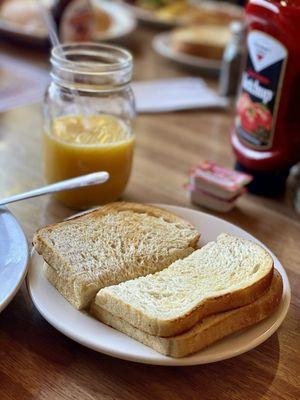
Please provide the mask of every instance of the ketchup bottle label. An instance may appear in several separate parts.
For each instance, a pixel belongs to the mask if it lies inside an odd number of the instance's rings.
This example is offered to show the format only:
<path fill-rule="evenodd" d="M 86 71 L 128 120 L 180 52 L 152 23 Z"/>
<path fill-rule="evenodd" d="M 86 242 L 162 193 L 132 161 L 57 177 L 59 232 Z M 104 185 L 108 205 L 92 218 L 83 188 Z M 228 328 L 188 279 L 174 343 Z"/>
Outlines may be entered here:
<path fill-rule="evenodd" d="M 248 34 L 247 41 L 248 52 L 246 66 L 242 76 L 241 90 L 237 105 L 236 131 L 242 141 L 246 142 L 247 146 L 257 149 L 269 149 L 272 145 L 278 108 L 288 53 L 286 48 L 280 42 L 269 35 L 260 31 L 254 30 Z"/>

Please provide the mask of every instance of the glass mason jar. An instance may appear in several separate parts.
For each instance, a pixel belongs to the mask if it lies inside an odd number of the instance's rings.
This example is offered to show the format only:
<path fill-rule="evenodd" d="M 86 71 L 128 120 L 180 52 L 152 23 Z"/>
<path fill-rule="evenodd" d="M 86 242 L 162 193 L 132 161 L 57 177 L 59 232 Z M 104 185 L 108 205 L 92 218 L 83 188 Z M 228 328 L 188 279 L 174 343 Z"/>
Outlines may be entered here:
<path fill-rule="evenodd" d="M 101 44 L 88 43 L 68 44 L 56 47 L 52 50 L 51 57 L 52 70 L 51 75 L 52 80 L 46 92 L 44 107 L 44 127 L 43 136 L 44 158 L 44 166 L 46 181 L 50 183 L 98 171 L 108 171 L 111 178 L 104 184 L 59 193 L 55 196 L 70 208 L 83 209 L 116 200 L 123 192 L 129 179 L 131 171 L 134 145 L 134 135 L 132 129 L 132 124 L 134 116 L 134 99 L 130 84 L 132 73 L 132 57 L 129 52 L 119 47 Z"/>

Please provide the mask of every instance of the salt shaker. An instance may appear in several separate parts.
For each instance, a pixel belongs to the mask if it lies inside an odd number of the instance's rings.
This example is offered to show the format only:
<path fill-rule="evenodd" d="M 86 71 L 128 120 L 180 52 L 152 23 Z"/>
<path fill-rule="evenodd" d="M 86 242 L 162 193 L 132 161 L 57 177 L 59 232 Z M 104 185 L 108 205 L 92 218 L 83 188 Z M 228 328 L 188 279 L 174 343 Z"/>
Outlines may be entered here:
<path fill-rule="evenodd" d="M 240 81 L 242 66 L 243 61 L 246 49 L 245 44 L 245 26 L 242 22 L 235 21 L 230 24 L 230 29 L 232 34 L 232 38 L 225 50 L 223 56 L 222 65 L 219 84 L 219 92 L 221 96 L 226 96 L 228 97 L 236 95 L 237 91 Z"/>

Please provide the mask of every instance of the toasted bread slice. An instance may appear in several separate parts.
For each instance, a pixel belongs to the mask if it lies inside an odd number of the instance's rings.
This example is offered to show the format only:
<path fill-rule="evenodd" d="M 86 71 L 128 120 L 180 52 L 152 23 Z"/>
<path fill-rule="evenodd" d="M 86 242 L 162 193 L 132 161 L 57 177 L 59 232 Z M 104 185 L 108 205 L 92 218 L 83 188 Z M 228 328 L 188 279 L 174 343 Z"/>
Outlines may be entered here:
<path fill-rule="evenodd" d="M 66 299 L 78 309 L 85 308 L 94 297 L 100 288 L 158 271 L 166 267 L 176 260 L 185 257 L 195 250 L 200 235 L 191 224 L 179 217 L 162 209 L 148 205 L 123 202 L 109 204 L 89 213 L 70 220 L 42 228 L 34 236 L 33 243 L 38 253 L 42 255 L 47 264 L 45 271 L 48 278 Z"/>
<path fill-rule="evenodd" d="M 184 259 L 176 261 L 166 269 L 157 273 L 129 281 L 100 290 L 95 299 L 97 305 L 141 330 L 150 334 L 165 337 L 176 335 L 189 329 L 206 316 L 245 305 L 255 301 L 269 287 L 273 273 L 273 261 L 270 255 L 261 247 L 255 243 L 247 240 L 221 233 L 216 242 L 211 242 Z"/>
<path fill-rule="evenodd" d="M 229 43 L 231 35 L 228 26 L 205 24 L 202 25 L 179 28 L 174 31 L 171 36 L 171 42 L 172 46 L 175 51 L 205 58 L 220 60 L 222 59 L 223 53 L 226 46 Z"/>
<path fill-rule="evenodd" d="M 168 338 L 164 338 L 148 334 L 136 328 L 127 322 L 96 305 L 94 302 L 91 307 L 91 312 L 96 318 L 159 352 L 165 355 L 173 357 L 183 357 L 196 352 L 229 335 L 242 329 L 250 326 L 264 319 L 274 312 L 280 302 L 282 295 L 282 279 L 278 271 L 275 270 L 270 288 L 260 297 L 253 302 L 245 306 L 210 316 L 197 323 L 193 328 L 182 334 Z"/>

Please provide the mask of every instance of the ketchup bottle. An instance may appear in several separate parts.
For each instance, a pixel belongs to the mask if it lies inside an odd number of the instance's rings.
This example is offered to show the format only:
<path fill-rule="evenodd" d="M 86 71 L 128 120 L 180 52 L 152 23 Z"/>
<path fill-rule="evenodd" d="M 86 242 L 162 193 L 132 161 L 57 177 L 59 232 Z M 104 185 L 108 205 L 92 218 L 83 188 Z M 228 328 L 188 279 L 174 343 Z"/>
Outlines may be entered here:
<path fill-rule="evenodd" d="M 266 195 L 277 195 L 283 192 L 290 168 L 300 160 L 300 0 L 249 0 L 246 9 L 247 35 L 247 55 L 246 62 L 242 77 L 241 87 L 237 103 L 235 126 L 232 132 L 231 139 L 232 145 L 237 158 L 237 169 L 253 174 L 254 179 L 248 189 L 254 193 Z"/>

